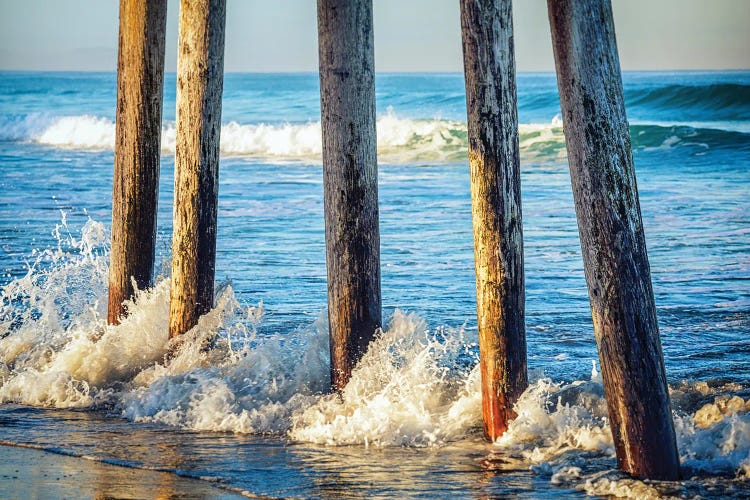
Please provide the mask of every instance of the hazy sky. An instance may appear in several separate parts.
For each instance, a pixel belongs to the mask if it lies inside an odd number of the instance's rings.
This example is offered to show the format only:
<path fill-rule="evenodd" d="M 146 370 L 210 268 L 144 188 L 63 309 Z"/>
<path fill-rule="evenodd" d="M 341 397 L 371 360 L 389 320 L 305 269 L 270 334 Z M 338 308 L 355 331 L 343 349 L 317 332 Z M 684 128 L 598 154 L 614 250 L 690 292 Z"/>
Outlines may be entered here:
<path fill-rule="evenodd" d="M 612 0 L 621 62 L 624 69 L 750 69 L 750 0 Z M 67 70 L 116 70 L 118 6 L 117 0 L 0 0 L 0 69 Z M 317 71 L 316 0 L 228 0 L 225 67 L 226 71 Z M 374 0 L 375 50 L 377 71 L 460 71 L 462 67 L 458 0 Z M 554 69 L 545 0 L 515 0 L 514 5 L 517 67 L 519 71 L 549 71 Z M 167 43 L 167 71 L 175 71 L 178 1 L 169 0 Z"/>

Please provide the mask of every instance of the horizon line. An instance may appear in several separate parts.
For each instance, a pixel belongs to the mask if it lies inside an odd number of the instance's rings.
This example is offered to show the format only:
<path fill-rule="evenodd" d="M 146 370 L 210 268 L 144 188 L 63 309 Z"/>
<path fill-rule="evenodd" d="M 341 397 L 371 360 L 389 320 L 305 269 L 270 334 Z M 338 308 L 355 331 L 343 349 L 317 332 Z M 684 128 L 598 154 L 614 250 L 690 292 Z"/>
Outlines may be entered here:
<path fill-rule="evenodd" d="M 708 69 L 702 68 L 660 69 L 622 69 L 621 73 L 699 73 L 722 72 L 750 72 L 750 67 L 746 68 L 714 68 Z M 88 73 L 117 74 L 117 69 L 104 70 L 82 69 L 54 69 L 50 70 L 40 69 L 24 69 L 0 68 L 0 73 Z M 308 70 L 253 71 L 224 71 L 224 74 L 279 75 L 317 75 L 319 71 Z M 425 71 L 376 71 L 375 74 L 388 75 L 452 75 L 463 74 L 463 70 L 427 70 Z M 556 74 L 555 69 L 549 70 L 526 70 L 516 71 L 516 74 Z M 164 71 L 164 74 L 176 74 L 176 71 Z"/>

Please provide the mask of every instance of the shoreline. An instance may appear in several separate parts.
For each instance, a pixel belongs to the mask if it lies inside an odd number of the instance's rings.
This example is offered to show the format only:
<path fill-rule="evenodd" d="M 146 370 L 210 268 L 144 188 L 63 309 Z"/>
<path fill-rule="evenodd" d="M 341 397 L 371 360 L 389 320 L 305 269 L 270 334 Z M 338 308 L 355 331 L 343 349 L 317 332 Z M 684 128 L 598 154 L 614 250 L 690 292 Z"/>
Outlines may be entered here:
<path fill-rule="evenodd" d="M 224 499 L 247 498 L 260 498 L 247 492 L 236 492 L 200 479 L 186 477 L 170 472 L 114 464 L 62 452 L 26 445 L 0 442 L 0 485 L 4 498 L 14 499 L 33 498 L 177 498 L 193 499 L 214 498 Z"/>

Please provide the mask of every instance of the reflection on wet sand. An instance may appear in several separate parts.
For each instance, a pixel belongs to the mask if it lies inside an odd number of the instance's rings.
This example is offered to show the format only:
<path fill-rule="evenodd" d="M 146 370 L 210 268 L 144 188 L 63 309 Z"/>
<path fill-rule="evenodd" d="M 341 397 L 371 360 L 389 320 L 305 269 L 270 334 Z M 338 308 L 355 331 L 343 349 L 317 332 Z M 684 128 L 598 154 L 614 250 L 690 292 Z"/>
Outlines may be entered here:
<path fill-rule="evenodd" d="M 90 456 L 100 460 L 136 467 L 147 465 L 156 471 L 115 467 L 119 474 L 110 471 L 110 465 L 71 458 L 74 469 L 81 461 L 98 472 L 86 480 L 98 498 L 120 496 L 150 498 L 200 497 L 201 489 L 184 489 L 184 480 L 206 486 L 213 495 L 229 495 L 210 483 L 179 477 L 186 475 L 219 481 L 229 478 L 236 484 L 240 477 L 242 490 L 272 497 L 310 497 L 339 498 L 412 497 L 428 489 L 436 497 L 465 496 L 469 491 L 478 497 L 494 497 L 500 491 L 513 491 L 516 495 L 533 494 L 538 482 L 548 481 L 485 443 L 479 434 L 473 439 L 437 448 L 340 446 L 332 447 L 289 442 L 276 436 L 263 437 L 234 434 L 188 432 L 153 424 L 136 424 L 95 413 L 65 410 L 45 410 L 18 407 L 9 421 L 18 424 L 0 427 L 0 439 L 50 449 L 59 446 L 55 439 L 63 424 L 68 432 L 64 452 Z M 556 489 L 556 495 L 566 495 L 567 489 Z M 53 456 L 52 462 L 69 457 Z"/>
<path fill-rule="evenodd" d="M 534 475 L 526 465 L 509 457 L 502 458 L 492 447 L 477 437 L 476 441 L 457 443 L 439 448 L 403 448 L 321 447 L 305 445 L 291 445 L 290 451 L 300 463 L 295 465 L 311 479 L 316 496 L 327 498 L 352 498 L 418 497 L 425 490 L 430 490 L 430 495 L 440 499 L 464 496 L 470 491 L 472 496 L 483 498 L 496 497 L 499 491 L 512 492 L 512 496 L 534 496 L 534 489 L 540 478 Z M 557 493 L 564 497 L 569 492 L 561 488 Z M 504 467 L 497 467 L 502 462 Z"/>
<path fill-rule="evenodd" d="M 2 446 L 0 450 L 0 480 L 4 498 L 60 498 L 133 499 L 138 498 L 179 499 L 240 498 L 240 495 L 219 489 L 206 482 L 181 477 L 169 473 L 123 467 L 81 458 L 52 453 L 30 448 Z"/>

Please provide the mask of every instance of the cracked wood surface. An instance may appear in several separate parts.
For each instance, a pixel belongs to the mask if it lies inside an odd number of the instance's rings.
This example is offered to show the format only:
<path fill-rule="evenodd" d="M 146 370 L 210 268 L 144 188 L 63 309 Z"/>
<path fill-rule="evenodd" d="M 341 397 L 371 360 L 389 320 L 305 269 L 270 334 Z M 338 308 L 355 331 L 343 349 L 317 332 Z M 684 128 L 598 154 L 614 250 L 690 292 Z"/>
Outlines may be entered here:
<path fill-rule="evenodd" d="M 627 120 L 625 110 L 610 0 L 548 0 L 549 14 L 568 155 L 586 278 L 606 397 L 619 467 L 635 476 L 654 479 L 673 480 L 679 477 L 679 463 L 639 202 Z"/>
<path fill-rule="evenodd" d="M 175 176 L 170 304 L 170 337 L 183 334 L 195 325 L 199 317 L 213 308 L 218 196 L 218 180 L 223 78 L 226 0 L 183 0 L 180 5 L 178 49 Z"/>
<path fill-rule="evenodd" d="M 378 190 L 376 147 L 374 63 L 372 0 L 319 0 L 317 5 L 323 150 L 326 251 L 328 286 L 328 312 L 330 333 L 331 381 L 334 389 L 342 389 L 349 380 L 351 370 L 364 353 L 382 323 L 381 310 Z"/>
<path fill-rule="evenodd" d="M 484 430 L 486 437 L 493 441 L 503 433 L 514 415 L 512 407 L 527 386 L 525 326 L 525 302 L 518 128 L 511 0 L 461 0 L 461 17 L 468 120 L 469 153 L 475 262 L 477 309 Z"/>
<path fill-rule="evenodd" d="M 131 298 L 134 292 L 133 281 L 140 290 L 149 287 L 152 279 L 155 254 L 160 154 L 160 145 L 167 0 L 120 0 L 118 52 L 116 126 L 114 161 L 112 225 L 109 277 L 108 322 L 116 325 L 125 312 L 123 302 Z"/>

